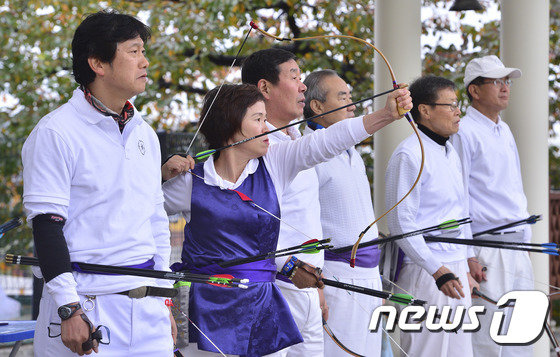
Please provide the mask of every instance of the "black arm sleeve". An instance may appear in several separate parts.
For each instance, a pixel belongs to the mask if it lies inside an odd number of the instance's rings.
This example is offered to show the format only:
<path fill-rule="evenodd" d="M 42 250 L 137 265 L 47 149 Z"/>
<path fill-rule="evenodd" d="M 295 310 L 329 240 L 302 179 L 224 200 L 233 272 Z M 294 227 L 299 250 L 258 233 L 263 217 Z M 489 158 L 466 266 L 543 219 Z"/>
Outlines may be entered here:
<path fill-rule="evenodd" d="M 63 234 L 63 227 L 66 220 L 61 216 L 54 214 L 43 214 L 35 217 L 32 220 L 34 244 L 39 260 L 41 271 L 46 282 L 48 282 L 60 274 L 72 271 L 71 266 L 69 252 L 67 244 Z"/>

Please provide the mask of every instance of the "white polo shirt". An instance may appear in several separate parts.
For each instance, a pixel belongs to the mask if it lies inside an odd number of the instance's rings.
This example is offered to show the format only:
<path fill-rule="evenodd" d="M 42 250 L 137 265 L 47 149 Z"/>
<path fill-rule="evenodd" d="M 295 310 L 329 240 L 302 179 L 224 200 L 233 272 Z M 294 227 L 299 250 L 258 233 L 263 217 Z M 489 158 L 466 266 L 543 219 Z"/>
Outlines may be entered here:
<path fill-rule="evenodd" d="M 510 222 L 527 218 L 529 216 L 527 208 L 527 200 L 523 190 L 519 157 L 514 138 L 508 125 L 499 118 L 498 123 L 495 123 L 470 105 L 461 121 L 459 132 L 451 138 L 453 144 L 456 148 L 461 160 L 465 181 L 465 185 L 468 190 L 470 209 L 470 215 L 473 221 L 471 225 L 473 233 L 479 232 Z M 531 230 L 525 225 L 524 242 L 531 242 Z"/>
<path fill-rule="evenodd" d="M 452 145 L 448 142 L 442 147 L 420 131 L 425 151 L 425 163 L 422 175 L 418 184 L 406 199 L 387 215 L 389 228 L 391 235 L 404 233 L 439 224 L 445 221 L 468 217 L 468 208 L 466 201 L 460 162 L 457 154 Z M 419 145 L 415 135 L 411 135 L 400 144 L 390 158 L 385 178 L 386 192 L 386 203 L 387 209 L 391 207 L 406 194 L 417 177 L 420 166 L 421 158 Z M 419 265 L 432 276 L 446 262 L 455 262 L 474 255 L 472 250 L 464 245 L 441 243 L 426 243 L 422 236 L 418 235 L 409 238 L 398 240 L 397 243 L 406 255 L 405 261 L 411 261 Z M 471 238 L 469 228 L 461 225 L 458 237 Z M 434 236 L 441 234 L 445 236 L 446 231 L 434 232 Z"/>
<path fill-rule="evenodd" d="M 161 190 L 160 149 L 156 134 L 136 110 L 134 115 L 121 134 L 114 119 L 100 113 L 87 102 L 81 90 L 76 89 L 68 102 L 41 119 L 26 141 L 22 149 L 24 188 L 23 204 L 28 214 L 28 222 L 38 214 L 51 213 L 59 214 L 68 219 L 63 229 L 72 262 L 82 262 L 120 266 L 140 264 L 154 257 L 155 269 L 169 270 L 170 242 L 167 216 L 163 208 L 163 195 Z M 78 300 L 76 293 L 93 295 L 119 292 L 145 285 L 171 286 L 171 282 L 131 276 L 74 273 L 60 274 L 45 285 L 58 305 Z"/>
<path fill-rule="evenodd" d="M 321 210 L 319 200 L 319 184 L 317 175 L 314 169 L 311 168 L 299 173 L 284 192 L 281 199 L 282 205 L 282 220 L 289 224 L 281 223 L 277 249 L 281 249 L 300 244 L 310 239 L 293 229 L 290 225 L 305 233 L 309 237 L 316 239 L 323 239 L 320 214 Z M 268 135 L 271 145 L 293 140 L 296 140 L 302 136 L 299 131 L 293 127 L 288 127 L 288 135 L 281 131 L 276 132 Z M 316 267 L 322 268 L 324 263 L 324 253 L 322 250 L 318 253 L 312 254 L 297 254 L 296 257 Z M 286 257 L 276 258 L 277 269 L 281 270 L 286 261 Z M 276 129 L 273 125 L 267 122 L 269 130 Z"/>

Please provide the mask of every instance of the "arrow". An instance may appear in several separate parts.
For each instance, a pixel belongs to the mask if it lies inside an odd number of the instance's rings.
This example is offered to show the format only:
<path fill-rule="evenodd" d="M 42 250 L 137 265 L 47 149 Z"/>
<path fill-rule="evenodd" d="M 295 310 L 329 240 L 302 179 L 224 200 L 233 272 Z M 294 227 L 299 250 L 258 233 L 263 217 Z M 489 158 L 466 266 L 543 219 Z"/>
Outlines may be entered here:
<path fill-rule="evenodd" d="M 531 215 L 530 217 L 517 221 L 493 228 L 481 232 L 475 233 L 474 232 L 473 237 L 496 232 L 505 229 L 525 224 L 534 224 L 538 221 L 542 219 L 542 215 Z"/>
<path fill-rule="evenodd" d="M 321 250 L 325 249 L 329 249 L 332 245 L 325 245 L 332 240 L 329 238 L 321 240 L 314 239 L 304 242 L 303 244 L 282 249 L 249 257 L 230 260 L 216 264 L 224 268 L 248 263 L 258 261 L 302 253 L 310 254 L 317 253 Z"/>
<path fill-rule="evenodd" d="M 523 244 L 520 242 L 511 242 L 493 241 L 469 239 L 451 238 L 443 237 L 425 236 L 424 239 L 428 242 L 450 243 L 455 244 L 477 246 L 522 251 L 542 253 L 553 255 L 559 255 L 559 251 L 557 246 L 550 247 L 550 243 L 545 243 L 544 245 L 529 243 Z M 539 246 L 545 249 L 528 248 L 523 245 L 529 245 L 532 246 Z"/>
<path fill-rule="evenodd" d="M 391 236 L 384 238 L 380 238 L 369 241 L 370 242 L 360 243 L 358 247 L 359 248 L 382 244 L 400 239 L 422 234 L 427 233 L 438 230 L 444 230 L 457 228 L 461 225 L 472 222 L 469 217 L 457 220 L 452 220 L 446 221 L 440 224 L 425 228 L 397 235 Z M 353 246 L 339 247 L 341 248 L 330 249 L 331 252 L 336 253 L 342 253 L 346 252 L 351 251 Z"/>
<path fill-rule="evenodd" d="M 231 278 L 219 275 L 212 276 L 208 275 L 179 272 L 154 270 L 114 266 L 75 262 L 71 263 L 73 270 L 80 270 L 93 273 L 104 274 L 115 274 L 137 276 L 178 281 L 183 281 L 197 283 L 204 283 L 222 287 L 236 287 L 244 289 L 249 287 L 243 284 L 249 283 L 249 279 L 241 279 Z M 5 259 L 6 263 L 13 264 L 39 266 L 39 259 L 32 257 L 28 257 L 17 255 L 7 254 Z"/>
<path fill-rule="evenodd" d="M 368 101 L 380 96 L 385 95 L 394 91 L 399 88 L 393 88 L 393 89 L 377 94 L 337 108 L 331 110 L 321 114 L 313 116 L 309 118 L 294 122 L 289 124 L 261 134 L 227 145 L 217 149 L 212 149 L 200 152 L 196 154 L 193 158 L 201 160 L 217 152 L 228 148 L 233 147 L 258 138 L 287 128 L 292 126 L 301 124 L 303 123 L 343 109 Z"/>
<path fill-rule="evenodd" d="M 418 305 L 420 306 L 426 304 L 426 301 L 416 299 L 412 296 L 407 294 L 394 294 L 383 291 L 376 290 L 337 281 L 323 278 L 322 280 L 324 284 L 330 286 L 363 294 L 380 298 L 389 300 L 402 305 Z"/>
<path fill-rule="evenodd" d="M 14 218 L 0 225 L 0 238 L 7 232 L 21 225 L 22 223 L 21 219 L 17 218 Z"/>

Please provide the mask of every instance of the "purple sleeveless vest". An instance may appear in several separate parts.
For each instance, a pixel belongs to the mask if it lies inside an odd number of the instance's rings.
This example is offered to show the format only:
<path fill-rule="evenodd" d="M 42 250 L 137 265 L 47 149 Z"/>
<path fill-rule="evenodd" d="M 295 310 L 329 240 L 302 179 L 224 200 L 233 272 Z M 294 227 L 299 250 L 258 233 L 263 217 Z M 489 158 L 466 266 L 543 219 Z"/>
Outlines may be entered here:
<path fill-rule="evenodd" d="M 250 278 L 249 289 L 225 288 L 202 284 L 192 284 L 190 292 L 189 316 L 200 328 L 224 353 L 251 357 L 269 354 L 303 341 L 291 314 L 289 307 L 274 282 L 276 267 L 273 259 L 223 269 L 215 263 L 276 251 L 280 222 L 273 217 L 241 199 L 236 192 L 205 184 L 201 179 L 193 177 L 190 221 L 185 227 L 185 238 L 182 255 L 183 264 L 188 271 L 210 274 L 229 273 L 238 278 Z M 236 190 L 248 196 L 257 204 L 275 215 L 280 216 L 280 210 L 274 186 L 262 159 L 260 159 L 256 172 L 248 176 Z M 189 328 L 190 341 L 198 343 L 199 349 L 217 352 L 210 342 L 195 329 Z M 193 171 L 197 175 L 204 177 L 203 163 L 198 163 Z"/>

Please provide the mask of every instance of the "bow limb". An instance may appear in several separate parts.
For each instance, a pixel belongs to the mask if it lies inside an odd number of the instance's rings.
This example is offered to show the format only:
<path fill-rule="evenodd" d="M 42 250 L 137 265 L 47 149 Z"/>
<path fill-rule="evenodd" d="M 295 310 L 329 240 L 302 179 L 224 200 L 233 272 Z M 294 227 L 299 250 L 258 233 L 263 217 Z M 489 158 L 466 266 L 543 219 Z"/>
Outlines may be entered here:
<path fill-rule="evenodd" d="M 421 162 L 419 171 L 417 177 L 409 191 L 394 205 L 363 230 L 359 236 L 353 247 L 351 255 L 350 264 L 351 268 L 355 266 L 355 259 L 358 247 L 366 232 L 381 219 L 394 209 L 411 193 L 418 183 L 422 174 L 425 160 L 425 156 L 423 144 L 418 130 L 414 124 L 412 119 L 407 110 L 400 108 L 397 103 L 397 109 L 400 115 L 404 115 L 411 126 L 418 140 L 421 152 Z M 399 87 L 393 70 L 385 55 L 375 46 L 371 43 L 363 39 L 348 35 L 323 35 L 295 38 L 286 38 L 273 35 L 261 29 L 251 20 L 250 26 L 263 35 L 270 38 L 280 41 L 290 41 L 294 42 L 299 41 L 324 39 L 333 38 L 341 38 L 355 40 L 371 48 L 381 56 L 389 71 L 394 89 L 398 89 Z"/>
<path fill-rule="evenodd" d="M 327 323 L 325 319 L 323 319 L 323 329 L 325 332 L 333 341 L 337 346 L 347 353 L 352 356 L 359 357 L 366 357 L 353 351 L 342 343 L 336 336 L 332 330 L 330 328 Z"/>

